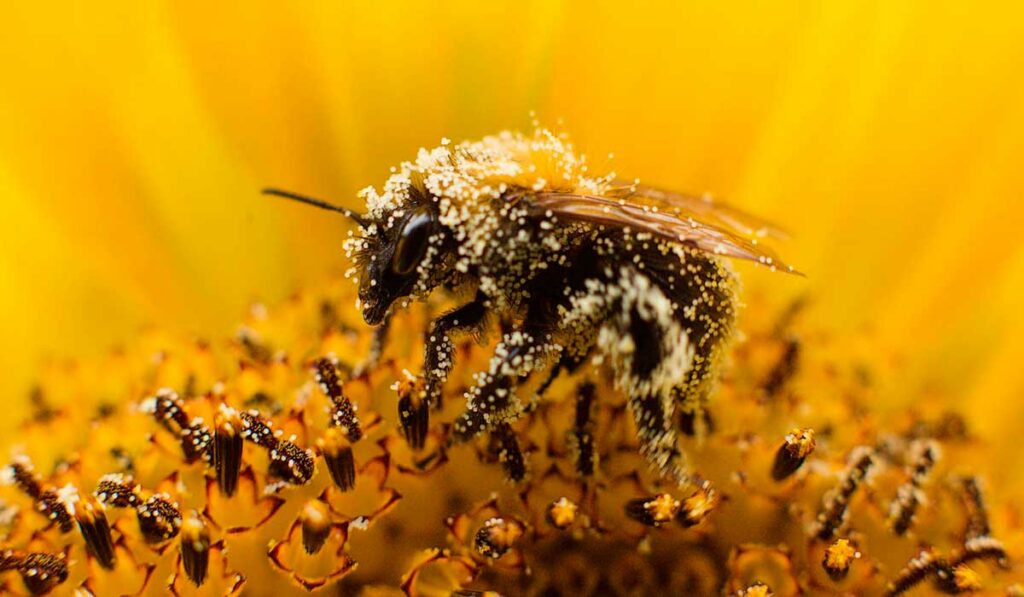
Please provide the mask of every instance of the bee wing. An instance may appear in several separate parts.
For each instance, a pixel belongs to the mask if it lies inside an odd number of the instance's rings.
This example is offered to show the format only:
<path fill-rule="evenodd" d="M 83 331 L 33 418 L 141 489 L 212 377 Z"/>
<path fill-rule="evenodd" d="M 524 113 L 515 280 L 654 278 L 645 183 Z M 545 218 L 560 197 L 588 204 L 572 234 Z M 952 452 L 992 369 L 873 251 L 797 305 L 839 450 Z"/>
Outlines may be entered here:
<path fill-rule="evenodd" d="M 622 198 L 618 199 L 584 194 L 547 192 L 534 195 L 531 203 L 539 213 L 549 212 L 556 217 L 566 220 L 586 222 L 615 227 L 626 227 L 639 232 L 647 232 L 672 242 L 676 242 L 713 254 L 754 261 L 785 272 L 798 273 L 791 267 L 785 264 L 768 248 L 760 244 L 757 239 L 746 238 L 739 231 L 728 229 L 724 223 L 710 223 L 692 211 L 688 213 L 684 210 L 641 204 Z"/>
<path fill-rule="evenodd" d="M 757 238 L 771 237 L 778 239 L 786 239 L 790 236 L 779 226 L 763 218 L 748 213 L 727 204 L 712 200 L 710 196 L 696 196 L 643 185 L 623 185 L 627 197 L 638 197 L 658 205 L 675 210 L 683 217 L 691 216 L 706 222 L 719 224 L 723 227 L 736 231 L 748 237 Z"/>

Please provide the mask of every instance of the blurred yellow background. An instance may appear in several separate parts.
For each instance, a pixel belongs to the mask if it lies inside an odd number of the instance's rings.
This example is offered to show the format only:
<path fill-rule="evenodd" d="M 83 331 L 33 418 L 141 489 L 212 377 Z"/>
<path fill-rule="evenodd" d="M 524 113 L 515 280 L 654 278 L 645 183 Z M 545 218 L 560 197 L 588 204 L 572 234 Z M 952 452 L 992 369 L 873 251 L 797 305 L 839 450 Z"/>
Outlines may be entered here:
<path fill-rule="evenodd" d="M 248 302 L 258 299 L 272 304 L 303 285 L 340 272 L 343 222 L 327 214 L 261 198 L 258 188 L 270 184 L 353 204 L 357 189 L 384 181 L 388 167 L 447 136 L 459 141 L 508 128 L 529 128 L 531 109 L 548 125 L 560 118 L 579 146 L 596 158 L 614 151 L 616 171 L 655 184 L 716 195 L 786 225 L 795 234 L 783 253 L 809 275 L 806 283 L 756 270 L 745 277 L 748 288 L 781 297 L 810 292 L 814 318 L 842 333 L 872 328 L 877 346 L 906 356 L 889 397 L 910 404 L 926 393 L 957 405 L 1018 465 L 1016 432 L 1024 422 L 1024 205 L 1024 10 L 1021 5 L 918 1 L 750 3 L 563 3 L 545 2 L 299 3 L 122 2 L 5 3 L 0 48 L 4 69 L 0 108 L 0 216 L 4 224 L 0 269 L 0 400 L 10 404 L 23 399 L 42 358 L 98 354 L 152 324 L 209 335 L 229 333 Z"/>

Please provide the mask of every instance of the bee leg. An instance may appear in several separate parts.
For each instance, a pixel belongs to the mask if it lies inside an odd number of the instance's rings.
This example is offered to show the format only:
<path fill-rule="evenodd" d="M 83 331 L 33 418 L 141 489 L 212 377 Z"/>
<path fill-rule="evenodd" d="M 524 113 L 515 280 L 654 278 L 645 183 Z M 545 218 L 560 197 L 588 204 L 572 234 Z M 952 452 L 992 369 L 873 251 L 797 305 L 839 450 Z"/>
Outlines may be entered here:
<path fill-rule="evenodd" d="M 676 413 L 675 388 L 692 368 L 694 349 L 686 327 L 677 319 L 672 300 L 644 274 L 630 269 L 623 269 L 618 279 L 605 286 L 605 294 L 611 298 L 598 337 L 598 348 L 608 358 L 618 387 L 627 396 L 642 454 L 663 477 L 684 483 L 689 479 L 678 445 L 674 418 Z"/>
<path fill-rule="evenodd" d="M 433 321 L 425 337 L 424 375 L 426 382 L 427 398 L 430 404 L 435 404 L 440 396 L 443 383 L 447 378 L 453 364 L 454 344 L 450 337 L 456 331 L 473 329 L 481 325 L 487 316 L 486 296 L 478 292 L 472 301 L 441 316 Z"/>
<path fill-rule="evenodd" d="M 548 340 L 548 336 L 538 330 L 531 331 L 519 330 L 504 335 L 496 348 L 487 371 L 481 373 L 478 385 L 467 393 L 467 408 L 454 422 L 454 440 L 465 441 L 493 428 L 498 424 L 514 418 L 524 410 L 515 393 L 515 388 L 520 378 L 541 366 L 553 347 Z"/>
<path fill-rule="evenodd" d="M 640 449 L 641 453 L 664 477 L 675 480 L 681 484 L 686 483 L 689 477 L 682 459 L 682 454 L 677 446 L 677 436 L 671 419 L 673 410 L 666 407 L 669 402 L 657 395 L 630 396 L 629 403 L 641 444 Z"/>
<path fill-rule="evenodd" d="M 561 357 L 557 362 L 550 370 L 547 376 L 544 380 L 538 387 L 534 395 L 534 401 L 539 400 L 562 372 L 572 375 L 586 359 L 587 354 L 570 354 L 566 351 L 563 351 Z"/>

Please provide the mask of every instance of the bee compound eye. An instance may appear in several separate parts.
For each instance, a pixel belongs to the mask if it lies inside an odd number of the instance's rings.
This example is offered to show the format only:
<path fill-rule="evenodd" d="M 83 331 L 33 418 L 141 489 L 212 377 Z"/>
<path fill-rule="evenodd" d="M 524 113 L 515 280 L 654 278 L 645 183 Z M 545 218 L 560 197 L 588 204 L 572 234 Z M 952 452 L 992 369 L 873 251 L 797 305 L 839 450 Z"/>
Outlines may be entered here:
<path fill-rule="evenodd" d="M 425 254 L 433 227 L 433 215 L 424 208 L 413 213 L 402 228 L 391 263 L 391 268 L 394 273 L 401 275 L 408 275 L 417 267 Z"/>

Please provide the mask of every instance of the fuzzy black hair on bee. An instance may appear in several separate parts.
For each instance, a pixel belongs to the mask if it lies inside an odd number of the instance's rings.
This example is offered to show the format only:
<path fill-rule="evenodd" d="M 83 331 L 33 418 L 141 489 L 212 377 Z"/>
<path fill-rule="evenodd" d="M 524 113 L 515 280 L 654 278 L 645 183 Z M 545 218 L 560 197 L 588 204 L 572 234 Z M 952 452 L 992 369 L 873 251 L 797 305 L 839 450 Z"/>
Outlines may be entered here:
<path fill-rule="evenodd" d="M 736 308 L 736 280 L 722 257 L 754 260 L 772 269 L 791 271 L 758 241 L 774 232 L 769 224 L 703 198 L 691 197 L 589 174 L 586 162 L 563 137 L 541 129 L 530 135 L 506 133 L 454 146 L 445 139 L 437 149 L 420 151 L 415 161 L 403 163 L 379 190 L 369 187 L 361 193 L 367 209 L 361 213 L 276 189 L 267 192 L 345 214 L 358 226 L 344 245 L 355 266 L 349 273 L 359 280 L 358 306 L 367 324 L 383 323 L 393 306 L 425 298 L 439 287 L 473 299 L 434 320 L 425 334 L 424 385 L 427 404 L 436 402 L 454 361 L 456 334 L 478 332 L 495 320 L 508 323 L 488 364 L 466 396 L 466 409 L 452 425 L 451 441 L 465 441 L 503 427 L 524 413 L 526 406 L 515 389 L 534 373 L 548 372 L 540 392 L 560 373 L 571 373 L 587 362 L 603 363 L 620 391 L 627 396 L 643 454 L 663 475 L 681 482 L 689 480 L 676 439 L 678 421 L 701 413 L 714 384 L 716 366 L 732 332 Z"/>

